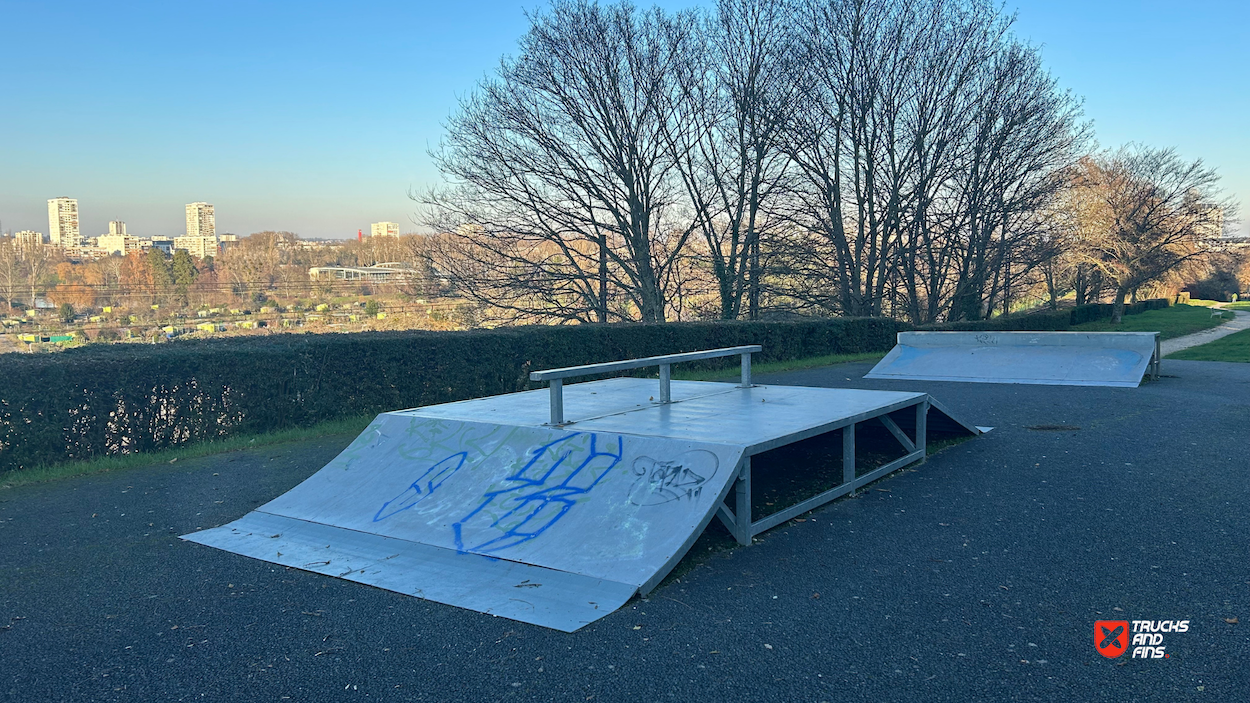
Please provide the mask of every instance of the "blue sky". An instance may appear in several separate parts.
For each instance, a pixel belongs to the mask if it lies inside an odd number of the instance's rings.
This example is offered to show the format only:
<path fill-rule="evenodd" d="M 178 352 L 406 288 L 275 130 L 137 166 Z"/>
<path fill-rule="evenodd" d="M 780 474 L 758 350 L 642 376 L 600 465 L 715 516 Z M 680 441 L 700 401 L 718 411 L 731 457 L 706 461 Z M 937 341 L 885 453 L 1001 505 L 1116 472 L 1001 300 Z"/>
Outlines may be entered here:
<path fill-rule="evenodd" d="M 0 2 L 0 229 L 47 231 L 46 199 L 63 195 L 78 198 L 83 235 L 103 234 L 110 219 L 124 219 L 131 231 L 144 236 L 177 234 L 184 228 L 184 204 L 200 200 L 215 203 L 219 233 L 286 229 L 307 237 L 346 237 L 378 220 L 394 220 L 410 231 L 413 206 L 406 193 L 437 181 L 426 151 L 441 139 L 441 123 L 476 82 L 510 52 L 527 26 L 523 9 L 543 6 L 538 2 L 394 3 L 250 2 L 152 3 Z M 1083 96 L 1100 144 L 1109 148 L 1131 141 L 1178 148 L 1183 155 L 1218 167 L 1228 191 L 1250 206 L 1250 7 L 1239 2 L 1160 2 L 1025 0 L 1006 4 L 1020 13 L 1016 33 L 1043 47 L 1046 62 L 1064 86 Z M 693 3 L 664 1 L 660 5 L 673 10 Z"/>

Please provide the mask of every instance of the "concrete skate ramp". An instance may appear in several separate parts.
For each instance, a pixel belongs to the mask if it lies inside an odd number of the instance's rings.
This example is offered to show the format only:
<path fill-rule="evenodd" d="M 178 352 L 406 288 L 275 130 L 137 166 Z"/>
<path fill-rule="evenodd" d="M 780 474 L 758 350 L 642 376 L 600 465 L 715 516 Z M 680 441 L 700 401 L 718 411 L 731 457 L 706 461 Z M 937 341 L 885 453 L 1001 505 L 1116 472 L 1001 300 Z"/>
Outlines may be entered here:
<path fill-rule="evenodd" d="M 898 334 L 896 347 L 864 377 L 875 379 L 918 380 L 1055 385 L 1137 387 L 1154 361 L 1157 374 L 1158 332 L 903 332 Z"/>
<path fill-rule="evenodd" d="M 428 599 L 571 632 L 615 610 L 652 579 L 670 569 L 702 531 L 734 480 L 742 448 L 667 438 L 504 425 L 416 416 L 411 412 L 382 414 L 340 456 L 294 489 L 229 525 L 188 535 L 185 539 L 263 560 L 356 581 Z"/>

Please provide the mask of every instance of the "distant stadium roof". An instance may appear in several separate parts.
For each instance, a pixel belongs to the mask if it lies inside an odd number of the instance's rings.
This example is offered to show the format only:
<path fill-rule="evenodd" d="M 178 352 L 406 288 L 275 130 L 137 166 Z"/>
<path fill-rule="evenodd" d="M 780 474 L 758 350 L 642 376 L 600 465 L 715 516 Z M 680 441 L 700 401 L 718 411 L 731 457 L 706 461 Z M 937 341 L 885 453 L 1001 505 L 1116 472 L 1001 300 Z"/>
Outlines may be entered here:
<path fill-rule="evenodd" d="M 310 280 L 352 280 L 386 282 L 395 282 L 411 280 L 417 276 L 417 271 L 405 264 L 397 262 L 388 262 L 365 267 L 313 267 L 309 269 Z"/>

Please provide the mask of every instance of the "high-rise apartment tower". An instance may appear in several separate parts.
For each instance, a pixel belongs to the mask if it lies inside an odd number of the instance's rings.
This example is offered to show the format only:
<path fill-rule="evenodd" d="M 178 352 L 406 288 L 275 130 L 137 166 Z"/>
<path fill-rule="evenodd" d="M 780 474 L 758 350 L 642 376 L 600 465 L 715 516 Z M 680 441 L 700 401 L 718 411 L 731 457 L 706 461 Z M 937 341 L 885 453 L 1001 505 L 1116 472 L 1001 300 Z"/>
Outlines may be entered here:
<path fill-rule="evenodd" d="M 399 224 L 394 222 L 380 222 L 371 224 L 371 236 L 376 237 L 388 236 L 395 237 L 399 237 Z"/>
<path fill-rule="evenodd" d="M 79 247 L 82 243 L 79 226 L 78 206 L 76 198 L 60 197 L 47 200 L 48 205 L 50 236 L 50 243 L 54 246 L 69 248 Z"/>
<path fill-rule="evenodd" d="M 215 239 L 215 226 L 214 205 L 203 202 L 197 202 L 186 205 L 186 237 L 203 237 Z"/>

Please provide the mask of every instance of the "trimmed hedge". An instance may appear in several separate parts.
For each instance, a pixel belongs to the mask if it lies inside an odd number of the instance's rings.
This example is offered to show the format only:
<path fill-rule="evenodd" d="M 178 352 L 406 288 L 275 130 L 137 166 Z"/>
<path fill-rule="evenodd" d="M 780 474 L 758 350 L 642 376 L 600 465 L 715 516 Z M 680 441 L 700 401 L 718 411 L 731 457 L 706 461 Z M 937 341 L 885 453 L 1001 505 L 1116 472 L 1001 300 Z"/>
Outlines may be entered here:
<path fill-rule="evenodd" d="M 965 321 L 932 326 L 924 329 L 950 331 L 1062 331 L 1083 323 L 1112 317 L 1114 305 L 1110 303 L 1093 303 L 1056 311 L 1045 311 L 1022 315 L 1007 315 L 980 321 Z M 1150 310 L 1169 308 L 1170 300 L 1166 298 L 1141 301 L 1133 304 L 1125 304 L 1124 315 L 1134 315 Z"/>
<path fill-rule="evenodd" d="M 839 353 L 885 352 L 894 346 L 896 332 L 909 327 L 888 319 L 866 318 L 797 321 L 598 325 L 513 328 L 464 332 L 395 332 L 254 337 L 187 341 L 157 345 L 95 345 L 51 355 L 4 354 L 4 373 L 0 375 L 0 472 L 110 454 L 143 452 L 242 433 L 259 433 L 352 416 L 517 391 L 539 386 L 527 380 L 531 370 L 746 344 L 763 345 L 758 361 L 776 361 Z M 727 367 L 737 360 L 724 358 L 703 364 Z"/>

